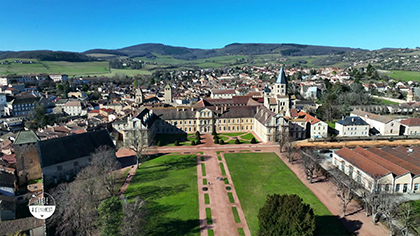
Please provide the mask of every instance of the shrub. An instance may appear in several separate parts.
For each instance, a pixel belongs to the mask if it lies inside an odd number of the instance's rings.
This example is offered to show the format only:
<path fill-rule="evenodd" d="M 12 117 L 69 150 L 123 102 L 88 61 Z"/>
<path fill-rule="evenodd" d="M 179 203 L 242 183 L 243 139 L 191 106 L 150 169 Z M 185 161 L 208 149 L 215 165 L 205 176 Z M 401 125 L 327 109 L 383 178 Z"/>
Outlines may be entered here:
<path fill-rule="evenodd" d="M 213 138 L 215 140 L 220 138 L 216 135 L 214 135 Z"/>
<path fill-rule="evenodd" d="M 217 138 L 215 139 L 214 140 L 214 144 L 219 144 L 219 140 Z"/>
<path fill-rule="evenodd" d="M 175 146 L 180 146 L 180 144 L 178 140 L 177 139 L 174 143 Z"/>
<path fill-rule="evenodd" d="M 252 144 L 256 144 L 257 142 L 258 141 L 254 138 L 256 137 L 253 137 L 250 142 Z"/>
<path fill-rule="evenodd" d="M 199 145 L 197 144 L 201 144 L 203 143 L 199 140 L 201 139 L 197 139 L 196 144 Z"/>
<path fill-rule="evenodd" d="M 235 143 L 236 144 L 240 144 L 241 143 L 238 138 L 236 138 Z"/>
<path fill-rule="evenodd" d="M 219 142 L 219 144 L 225 144 L 224 140 L 222 139 L 220 139 Z"/>
<path fill-rule="evenodd" d="M 157 146 L 162 146 L 162 144 L 160 140 L 159 140 L 157 144 Z"/>
<path fill-rule="evenodd" d="M 217 133 L 215 129 L 212 131 L 212 135 L 214 136 L 218 134 Z"/>
<path fill-rule="evenodd" d="M 192 147 L 193 146 L 197 144 L 196 143 L 193 139 L 191 142 Z"/>

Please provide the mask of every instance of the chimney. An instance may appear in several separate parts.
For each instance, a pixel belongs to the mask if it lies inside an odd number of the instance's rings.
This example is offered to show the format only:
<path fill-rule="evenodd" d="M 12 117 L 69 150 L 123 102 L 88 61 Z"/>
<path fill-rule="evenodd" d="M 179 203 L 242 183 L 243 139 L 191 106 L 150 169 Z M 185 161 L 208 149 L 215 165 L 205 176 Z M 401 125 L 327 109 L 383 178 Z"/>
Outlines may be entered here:
<path fill-rule="evenodd" d="M 194 109 L 195 108 L 191 107 L 191 111 L 194 111 Z"/>

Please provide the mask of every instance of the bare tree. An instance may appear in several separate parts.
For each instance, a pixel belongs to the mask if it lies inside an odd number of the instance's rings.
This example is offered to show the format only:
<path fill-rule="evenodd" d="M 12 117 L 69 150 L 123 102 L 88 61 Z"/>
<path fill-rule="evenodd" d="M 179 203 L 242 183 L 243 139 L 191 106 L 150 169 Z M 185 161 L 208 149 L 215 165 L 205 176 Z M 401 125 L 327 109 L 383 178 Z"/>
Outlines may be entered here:
<path fill-rule="evenodd" d="M 124 213 L 123 224 L 121 228 L 121 235 L 134 236 L 136 236 L 145 235 L 144 228 L 144 226 L 146 223 L 145 219 L 146 211 L 144 208 L 145 202 L 139 198 L 138 197 L 133 201 L 135 202 L 130 203 L 126 200 L 123 201 L 123 209 Z"/>
<path fill-rule="evenodd" d="M 61 184 L 50 192 L 56 201 L 57 205 L 56 213 L 49 219 L 48 223 L 56 226 L 57 235 L 90 235 L 98 233 L 96 225 L 98 217 L 98 207 L 101 201 L 115 193 L 115 187 L 116 183 L 110 177 L 118 166 L 113 149 L 99 148 L 92 156 L 92 160 L 89 166 L 82 169 L 73 182 Z"/>
<path fill-rule="evenodd" d="M 136 163 L 138 169 L 139 165 L 139 164 L 147 159 L 147 156 L 145 155 L 149 150 L 148 135 L 147 130 L 135 129 L 131 129 L 133 130 L 126 131 L 126 134 L 124 138 L 124 146 L 131 149 L 136 152 Z"/>
<path fill-rule="evenodd" d="M 333 176 L 334 176 L 334 180 L 336 187 L 336 194 L 339 198 L 341 201 L 343 208 L 343 217 L 345 217 L 347 208 L 350 203 L 355 197 L 356 196 L 355 191 L 359 188 L 359 184 L 354 181 L 354 180 L 350 178 L 345 174 L 338 170 L 335 170 Z"/>
<path fill-rule="evenodd" d="M 393 194 L 388 194 L 382 198 L 383 203 L 381 206 L 380 210 L 383 216 L 385 217 L 389 227 L 391 236 L 394 235 L 394 231 L 395 229 L 393 223 L 392 224 L 393 221 L 396 217 L 398 213 L 398 205 L 396 200 L 396 196 Z"/>
<path fill-rule="evenodd" d="M 288 131 L 287 127 L 282 126 L 281 128 L 280 126 L 280 130 L 277 130 L 275 135 L 275 139 L 278 144 L 279 144 L 280 148 L 280 152 L 282 153 L 283 151 L 283 147 L 292 143 L 292 139 Z"/>
<path fill-rule="evenodd" d="M 305 170 L 305 172 L 307 179 L 311 184 L 312 182 L 315 171 L 319 169 L 319 163 L 318 159 L 314 156 L 312 149 L 304 149 L 306 150 L 301 150 L 300 155 L 301 153 L 302 164 Z"/>
<path fill-rule="evenodd" d="M 292 142 L 287 142 L 285 145 L 285 149 L 286 153 L 285 155 L 289 162 L 293 162 L 296 158 L 297 152 L 297 148 L 295 146 Z"/>

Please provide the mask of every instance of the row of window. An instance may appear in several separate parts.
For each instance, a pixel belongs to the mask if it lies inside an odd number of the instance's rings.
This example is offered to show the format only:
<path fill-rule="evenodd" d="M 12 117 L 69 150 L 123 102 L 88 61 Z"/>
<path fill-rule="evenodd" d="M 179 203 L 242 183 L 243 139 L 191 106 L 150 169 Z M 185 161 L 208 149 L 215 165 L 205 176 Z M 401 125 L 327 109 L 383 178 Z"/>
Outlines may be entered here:
<path fill-rule="evenodd" d="M 360 136 L 365 135 L 367 135 L 367 132 L 360 132 Z M 357 132 L 350 132 L 349 135 L 357 135 Z M 348 133 L 344 132 L 344 136 L 345 135 Z"/>
<path fill-rule="evenodd" d="M 169 125 L 188 125 L 194 125 L 196 124 L 196 120 L 176 121 L 168 121 L 160 120 L 158 124 Z M 245 122 L 246 123 L 252 122 L 252 119 L 224 119 L 222 120 L 216 120 L 215 124 L 220 124 L 241 123 Z M 211 121 L 210 119 L 208 120 L 200 120 L 199 124 L 211 124 L 212 119 Z"/>
<path fill-rule="evenodd" d="M 355 130 L 359 130 L 357 129 L 359 128 L 357 127 L 351 127 L 347 128 L 348 131 Z M 364 127 L 364 130 L 366 130 L 368 129 L 368 127 Z M 363 127 L 360 128 L 362 129 L 358 129 L 361 130 L 363 130 Z"/>

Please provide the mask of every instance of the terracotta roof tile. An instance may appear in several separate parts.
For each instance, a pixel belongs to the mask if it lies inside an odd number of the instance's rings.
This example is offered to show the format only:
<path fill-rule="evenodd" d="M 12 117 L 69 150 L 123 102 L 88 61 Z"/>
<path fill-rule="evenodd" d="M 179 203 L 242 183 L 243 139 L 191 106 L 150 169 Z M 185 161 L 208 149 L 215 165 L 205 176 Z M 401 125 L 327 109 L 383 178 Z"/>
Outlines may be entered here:
<path fill-rule="evenodd" d="M 411 118 L 409 119 L 401 120 L 400 123 L 407 126 L 420 126 L 420 118 Z"/>
<path fill-rule="evenodd" d="M 381 166 L 389 170 L 397 176 L 405 174 L 409 171 L 379 156 L 360 147 L 356 147 L 358 148 L 353 149 L 353 151 L 376 163 Z"/>
<path fill-rule="evenodd" d="M 417 166 L 411 163 L 396 156 L 382 150 L 375 147 L 370 147 L 372 148 L 368 148 L 367 150 L 383 158 L 409 171 L 413 174 L 416 175 L 420 174 L 420 168 Z"/>
<path fill-rule="evenodd" d="M 366 173 L 371 176 L 383 176 L 389 174 L 391 171 L 373 162 L 361 155 L 351 150 L 346 147 L 343 148 L 335 152 L 338 155 L 346 160 Z"/>

